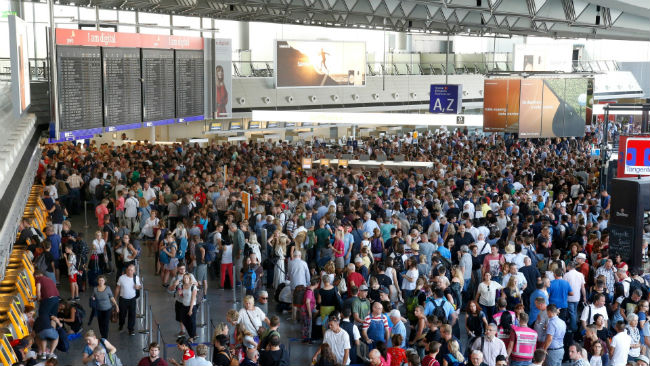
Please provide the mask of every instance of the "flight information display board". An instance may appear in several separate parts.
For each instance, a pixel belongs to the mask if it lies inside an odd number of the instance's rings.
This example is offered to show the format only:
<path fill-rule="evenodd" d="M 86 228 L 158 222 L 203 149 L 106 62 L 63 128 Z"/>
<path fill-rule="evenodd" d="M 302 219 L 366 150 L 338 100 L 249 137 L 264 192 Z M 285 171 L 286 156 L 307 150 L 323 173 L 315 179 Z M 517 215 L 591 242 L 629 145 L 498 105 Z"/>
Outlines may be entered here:
<path fill-rule="evenodd" d="M 175 99 L 174 50 L 152 49 L 142 49 L 142 56 L 143 96 L 143 115 L 146 126 L 152 126 L 173 123 L 175 116 Z"/>
<path fill-rule="evenodd" d="M 60 127 L 61 131 L 67 131 L 90 130 L 102 127 L 102 75 L 100 47 L 68 46 L 57 46 L 58 107 Z"/>
<path fill-rule="evenodd" d="M 137 128 L 142 120 L 142 116 L 141 83 L 140 50 L 136 48 L 104 48 L 102 51 L 103 58 L 104 94 L 104 126 L 109 127 L 108 131 L 132 128 Z M 110 126 L 122 126 L 112 130 Z"/>
<path fill-rule="evenodd" d="M 204 60 L 203 51 L 193 50 L 176 50 L 175 56 L 176 94 L 176 115 L 179 119 L 178 122 L 186 122 L 196 119 L 203 119 L 204 111 L 204 96 L 203 92 L 204 72 Z"/>

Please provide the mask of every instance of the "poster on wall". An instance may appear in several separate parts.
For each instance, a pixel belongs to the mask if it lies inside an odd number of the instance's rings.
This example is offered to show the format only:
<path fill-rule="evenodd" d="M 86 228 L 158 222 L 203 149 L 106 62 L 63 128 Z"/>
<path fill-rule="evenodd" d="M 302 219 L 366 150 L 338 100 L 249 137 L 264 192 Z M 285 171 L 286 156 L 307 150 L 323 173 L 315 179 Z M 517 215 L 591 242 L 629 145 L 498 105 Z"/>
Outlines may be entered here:
<path fill-rule="evenodd" d="M 8 18 L 9 23 L 11 71 L 12 91 L 12 99 L 16 116 L 20 116 L 28 108 L 31 102 L 30 97 L 30 71 L 28 50 L 27 27 L 26 23 L 20 18 L 11 14 Z"/>
<path fill-rule="evenodd" d="M 215 96 L 215 118 L 232 118 L 232 40 L 217 38 L 215 41 Z"/>
<path fill-rule="evenodd" d="M 366 48 L 365 42 L 322 41 L 324 40 L 310 41 L 277 40 L 275 53 L 276 69 L 276 88 L 291 87 L 349 86 L 365 86 Z"/>

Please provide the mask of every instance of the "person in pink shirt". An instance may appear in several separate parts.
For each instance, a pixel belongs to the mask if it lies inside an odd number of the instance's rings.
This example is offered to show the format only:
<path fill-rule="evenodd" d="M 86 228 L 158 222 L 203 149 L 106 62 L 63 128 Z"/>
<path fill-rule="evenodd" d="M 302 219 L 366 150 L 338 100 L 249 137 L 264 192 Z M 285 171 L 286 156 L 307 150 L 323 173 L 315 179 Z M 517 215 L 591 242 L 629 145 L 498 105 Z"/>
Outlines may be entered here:
<path fill-rule="evenodd" d="M 333 246 L 333 250 L 335 258 L 335 264 L 336 272 L 339 273 L 343 270 L 345 264 L 344 255 L 345 255 L 344 251 L 345 249 L 343 239 L 344 233 L 341 227 L 336 229 L 334 242 Z"/>
<path fill-rule="evenodd" d="M 125 208 L 124 207 L 125 199 L 125 195 L 123 190 L 119 190 L 118 193 L 118 197 L 116 201 L 115 200 L 116 217 L 120 226 L 122 226 L 124 215 Z"/>

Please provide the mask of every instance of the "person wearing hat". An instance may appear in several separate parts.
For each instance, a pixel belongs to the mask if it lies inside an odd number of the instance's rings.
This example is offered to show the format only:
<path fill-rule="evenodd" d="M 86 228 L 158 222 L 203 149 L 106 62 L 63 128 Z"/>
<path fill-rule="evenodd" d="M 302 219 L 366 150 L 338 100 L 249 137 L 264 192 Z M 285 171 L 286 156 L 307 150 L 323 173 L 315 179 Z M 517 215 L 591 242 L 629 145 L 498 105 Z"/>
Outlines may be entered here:
<path fill-rule="evenodd" d="M 358 291 L 357 296 L 352 295 L 354 296 L 350 302 L 351 307 L 352 311 L 352 317 L 356 324 L 356 325 L 360 326 L 363 324 L 366 317 L 370 312 L 371 304 L 367 297 L 368 293 L 368 285 L 363 284 L 356 290 Z M 355 289 L 353 288 L 353 294 Z"/>
<path fill-rule="evenodd" d="M 586 263 L 587 255 L 584 253 L 579 253 L 576 257 L 575 262 L 576 260 L 576 270 L 583 274 L 583 275 L 586 280 L 589 276 L 589 271 L 590 267 L 588 263 Z"/>
<path fill-rule="evenodd" d="M 636 364 L 636 366 L 650 366 L 650 359 L 644 355 L 640 355 L 642 356 L 637 357 Z"/>

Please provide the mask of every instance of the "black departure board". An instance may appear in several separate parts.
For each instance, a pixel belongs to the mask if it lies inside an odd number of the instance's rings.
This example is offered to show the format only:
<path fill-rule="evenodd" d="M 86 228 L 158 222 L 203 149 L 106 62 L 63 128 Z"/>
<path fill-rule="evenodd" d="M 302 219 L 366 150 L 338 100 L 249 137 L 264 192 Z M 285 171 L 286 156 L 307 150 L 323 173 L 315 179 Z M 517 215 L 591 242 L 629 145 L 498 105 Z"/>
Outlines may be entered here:
<path fill-rule="evenodd" d="M 144 121 L 159 121 L 171 119 L 175 118 L 175 88 L 174 65 L 174 50 L 150 49 L 142 49 L 142 56 L 143 94 L 143 111 Z"/>
<path fill-rule="evenodd" d="M 141 79 L 140 50 L 136 48 L 103 48 L 102 52 L 103 56 L 104 100 L 104 126 L 114 126 L 138 123 L 142 121 Z"/>
<path fill-rule="evenodd" d="M 182 118 L 185 117 L 204 116 L 204 95 L 203 95 L 204 71 L 203 50 L 176 50 L 175 57 L 176 93 L 176 117 Z"/>
<path fill-rule="evenodd" d="M 60 131 L 66 131 L 84 130 L 102 127 L 102 76 L 100 47 L 74 46 L 57 46 L 57 67 L 58 87 L 59 121 Z"/>

